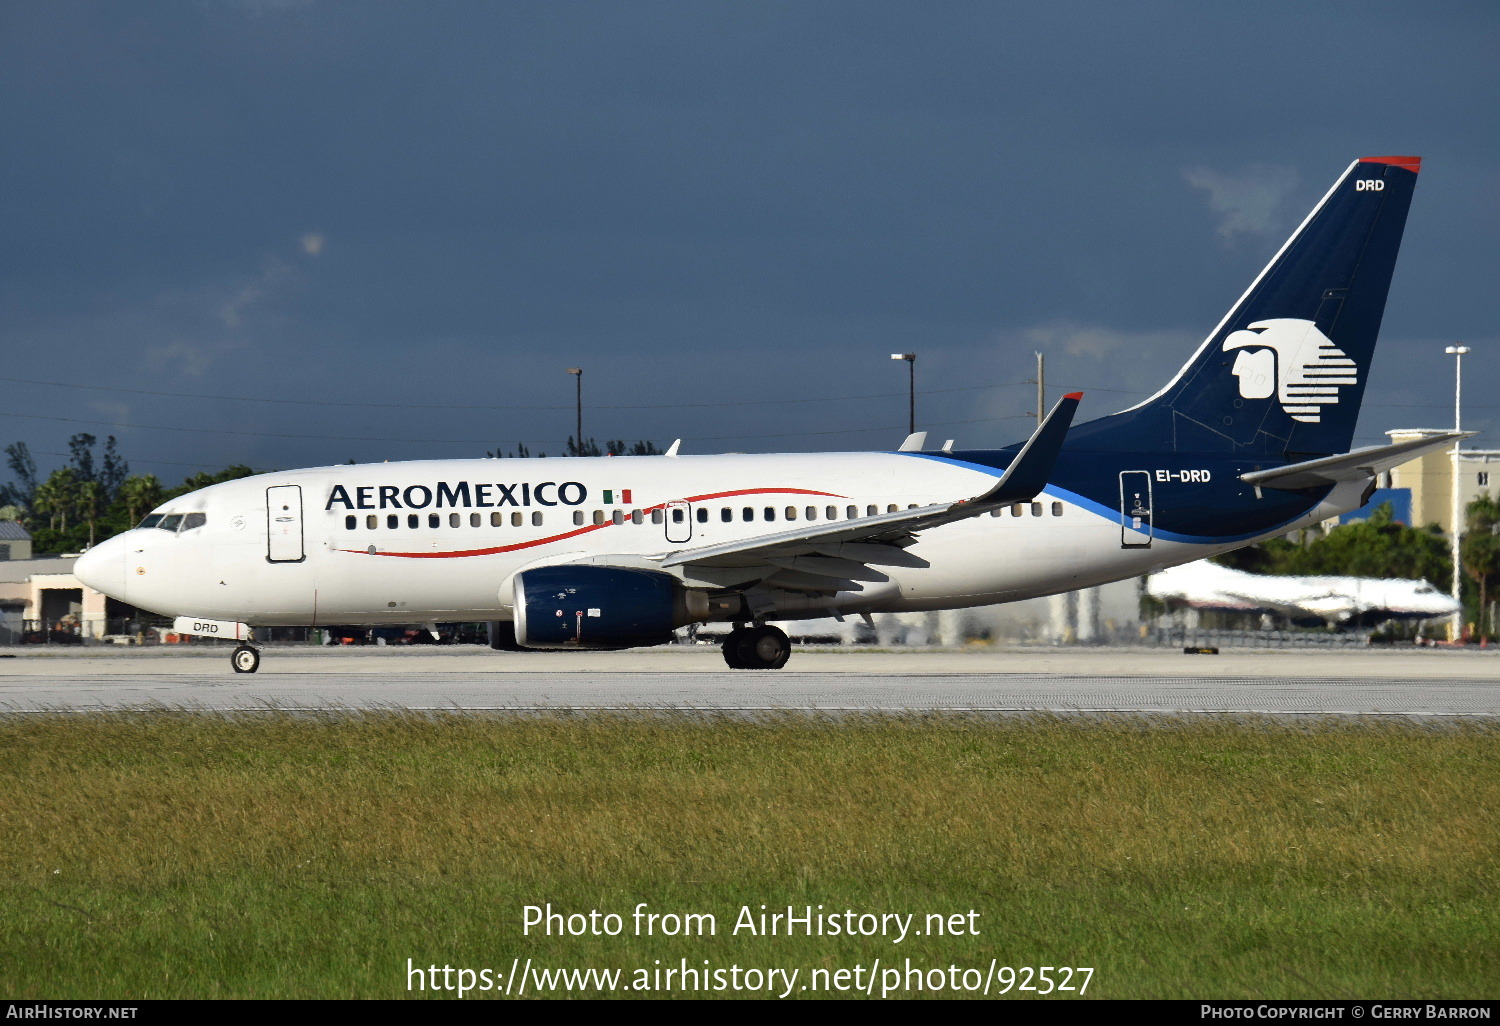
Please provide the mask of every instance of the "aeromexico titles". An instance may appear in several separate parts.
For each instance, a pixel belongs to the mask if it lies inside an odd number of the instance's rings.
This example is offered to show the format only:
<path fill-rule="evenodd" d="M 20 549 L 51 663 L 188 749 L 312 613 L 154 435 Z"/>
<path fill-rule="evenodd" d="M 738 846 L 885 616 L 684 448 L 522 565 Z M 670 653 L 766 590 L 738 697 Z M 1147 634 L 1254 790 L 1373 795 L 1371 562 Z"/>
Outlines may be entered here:
<path fill-rule="evenodd" d="M 1081 395 L 1065 396 L 1025 442 L 994 450 L 928 451 L 916 435 L 895 452 L 756 455 L 663 456 L 418 462 L 329 467 L 271 474 L 220 484 L 169 501 L 134 529 L 92 548 L 75 565 L 79 579 L 119 600 L 178 618 L 179 630 L 241 639 L 231 662 L 242 673 L 259 666 L 251 629 L 274 625 L 418 624 L 486 620 L 495 648 L 610 649 L 665 643 L 684 624 L 732 623 L 722 649 L 730 667 L 756 669 L 784 666 L 791 647 L 777 620 L 965 607 L 1028 598 L 1145 574 L 1309 525 L 1362 505 L 1379 473 L 1458 437 L 1450 435 L 1348 452 L 1420 163 L 1416 157 L 1369 157 L 1353 162 L 1176 375 L 1150 399 L 1121 412 L 1071 427 Z"/>

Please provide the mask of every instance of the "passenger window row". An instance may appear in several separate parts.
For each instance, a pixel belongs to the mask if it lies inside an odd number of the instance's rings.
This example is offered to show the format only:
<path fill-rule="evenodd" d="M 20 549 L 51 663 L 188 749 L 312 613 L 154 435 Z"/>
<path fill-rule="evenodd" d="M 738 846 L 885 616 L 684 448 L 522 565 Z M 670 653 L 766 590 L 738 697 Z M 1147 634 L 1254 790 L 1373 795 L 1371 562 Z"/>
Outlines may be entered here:
<path fill-rule="evenodd" d="M 737 517 L 735 508 L 721 506 L 718 517 L 722 523 L 751 522 L 840 520 L 860 518 L 860 506 L 850 504 L 841 509 L 837 506 L 740 507 Z M 687 522 L 687 510 L 681 506 L 668 509 L 640 510 L 594 510 L 591 515 L 576 509 L 572 518 L 574 526 L 641 524 L 663 525 L 669 517 L 674 525 Z M 371 514 L 363 518 L 363 528 L 395 530 L 402 528 L 417 529 L 424 526 L 424 515 L 414 514 L 401 515 L 391 514 L 382 516 Z M 481 513 L 455 513 L 425 513 L 425 527 L 435 529 L 445 525 L 451 528 L 485 526 L 486 518 Z M 204 513 L 190 513 L 186 517 L 150 515 L 141 524 L 141 528 L 156 527 L 168 530 L 188 530 L 206 523 Z M 491 512 L 487 519 L 489 527 L 503 527 L 544 526 L 544 514 L 538 510 L 527 515 L 517 511 L 509 513 Z M 876 504 L 865 505 L 863 515 L 867 517 L 899 512 L 903 507 L 892 502 L 883 508 Z M 700 507 L 694 511 L 694 519 L 701 524 L 710 522 L 709 509 Z M 358 530 L 361 518 L 355 515 L 346 515 L 345 530 Z M 1021 517 L 1028 503 L 1009 506 L 1011 517 Z M 1029 503 L 1031 517 L 1043 516 L 1043 503 Z M 1063 516 L 1063 502 L 1051 502 L 1051 516 Z M 1002 517 L 1005 507 L 990 512 L 992 517 Z M 909 502 L 905 509 L 917 509 L 919 504 Z"/>
<path fill-rule="evenodd" d="M 1043 516 L 1043 503 L 1033 502 L 1029 504 L 1016 503 L 1008 507 L 1011 517 L 1020 517 L 1025 515 L 1025 509 L 1029 505 L 1030 515 L 1034 517 Z M 1064 510 L 1064 503 L 1055 501 L 1051 505 L 1050 511 L 1052 516 L 1057 517 L 1063 516 Z M 1004 514 L 1006 507 L 1002 507 L 991 511 L 989 516 L 998 518 Z"/>
<path fill-rule="evenodd" d="M 718 517 L 722 523 L 753 522 L 795 521 L 802 519 L 809 521 L 827 520 L 832 521 L 841 519 L 841 509 L 837 506 L 829 505 L 821 509 L 816 506 L 796 507 L 791 505 L 780 508 L 773 506 L 740 508 L 737 516 L 735 508 L 721 506 Z M 595 525 L 632 523 L 641 525 L 646 519 L 646 511 L 594 510 L 590 521 Z M 649 517 L 651 524 L 662 525 L 669 514 L 674 525 L 686 522 L 687 516 L 685 509 L 673 507 L 669 510 L 657 509 L 650 511 Z M 857 519 L 861 514 L 858 506 L 850 505 L 842 509 L 842 519 Z M 694 511 L 694 519 L 699 523 L 708 523 L 711 518 L 709 510 L 701 507 Z M 574 525 L 584 526 L 588 519 L 584 511 L 578 510 L 573 513 Z M 865 516 L 876 516 L 882 513 L 880 505 L 871 504 L 865 507 Z M 897 504 L 887 504 L 883 512 L 892 513 L 900 511 L 902 507 Z M 916 509 L 919 504 L 911 503 L 905 508 Z"/>
<path fill-rule="evenodd" d="M 445 515 L 433 513 L 425 514 L 425 526 L 434 529 L 443 527 L 446 519 L 446 526 L 453 528 L 467 526 L 477 528 L 485 525 L 485 517 L 479 513 L 461 514 L 456 512 Z M 384 529 L 397 530 L 403 526 L 403 516 L 388 513 L 384 518 Z M 404 526 L 409 529 L 416 529 L 423 526 L 424 515 L 408 513 L 404 518 Z M 381 529 L 382 519 L 379 515 L 371 514 L 364 517 L 364 527 L 369 530 Z M 499 512 L 491 512 L 488 518 L 489 527 L 500 527 L 506 525 L 506 514 Z M 513 527 L 524 527 L 528 518 L 522 512 L 514 512 L 509 515 L 509 524 Z M 346 530 L 356 530 L 360 525 L 360 518 L 355 515 L 346 515 L 344 525 Z M 537 510 L 531 514 L 529 519 L 532 526 L 544 526 L 544 514 Z"/>
<path fill-rule="evenodd" d="M 790 505 L 779 511 L 776 507 L 768 506 L 759 508 L 746 506 L 741 508 L 738 518 L 743 522 L 784 520 L 793 521 L 804 519 L 808 521 L 850 519 L 858 519 L 861 515 L 859 506 L 850 504 L 841 511 L 837 505 L 827 505 L 820 511 L 819 507 L 810 505 L 800 509 Z M 736 518 L 734 509 L 725 507 L 720 510 L 720 521 L 727 523 L 733 522 Z M 879 516 L 882 511 L 878 504 L 868 504 L 864 510 L 864 516 Z M 897 513 L 903 508 L 898 504 L 887 504 L 884 513 Z M 917 509 L 918 503 L 907 504 L 906 509 Z"/>

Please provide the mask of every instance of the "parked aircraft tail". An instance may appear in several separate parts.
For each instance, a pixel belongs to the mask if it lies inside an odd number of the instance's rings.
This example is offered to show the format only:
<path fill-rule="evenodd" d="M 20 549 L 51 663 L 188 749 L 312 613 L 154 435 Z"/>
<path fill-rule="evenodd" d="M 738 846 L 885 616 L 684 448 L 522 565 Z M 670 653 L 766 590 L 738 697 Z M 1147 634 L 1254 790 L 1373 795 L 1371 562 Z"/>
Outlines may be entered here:
<path fill-rule="evenodd" d="M 1170 383 L 1150 399 L 1121 413 L 1075 428 L 1071 442 L 1097 449 L 1160 447 L 1163 451 L 1240 453 L 1289 460 L 1345 452 L 1351 443 L 1420 162 L 1419 156 L 1364 157 L 1352 163 Z"/>

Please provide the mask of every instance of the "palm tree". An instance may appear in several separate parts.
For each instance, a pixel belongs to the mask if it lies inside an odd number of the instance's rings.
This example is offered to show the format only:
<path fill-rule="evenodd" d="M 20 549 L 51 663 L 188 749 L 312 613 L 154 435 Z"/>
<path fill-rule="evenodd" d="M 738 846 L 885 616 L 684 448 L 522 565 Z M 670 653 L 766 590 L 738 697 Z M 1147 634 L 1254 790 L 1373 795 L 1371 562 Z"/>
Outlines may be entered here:
<path fill-rule="evenodd" d="M 103 507 L 105 495 L 104 486 L 97 480 L 90 480 L 82 483 L 78 488 L 77 508 L 80 518 L 87 524 L 89 533 L 88 547 L 92 547 L 95 542 L 98 519 Z"/>
<path fill-rule="evenodd" d="M 67 531 L 69 520 L 77 508 L 79 499 L 79 484 L 75 470 L 69 466 L 53 472 L 46 481 L 37 487 L 33 501 L 33 512 L 49 517 L 49 526 L 55 531 Z"/>
<path fill-rule="evenodd" d="M 119 499 L 125 505 L 127 525 L 134 527 L 146 513 L 162 503 L 164 497 L 162 484 L 156 476 L 147 474 L 127 478 L 119 488 Z"/>
<path fill-rule="evenodd" d="M 1482 494 L 1466 506 L 1466 523 L 1461 555 L 1463 569 L 1479 588 L 1479 600 L 1476 627 L 1479 637 L 1485 637 L 1496 625 L 1486 622 L 1491 587 L 1500 583 L 1500 501 L 1487 494 Z"/>

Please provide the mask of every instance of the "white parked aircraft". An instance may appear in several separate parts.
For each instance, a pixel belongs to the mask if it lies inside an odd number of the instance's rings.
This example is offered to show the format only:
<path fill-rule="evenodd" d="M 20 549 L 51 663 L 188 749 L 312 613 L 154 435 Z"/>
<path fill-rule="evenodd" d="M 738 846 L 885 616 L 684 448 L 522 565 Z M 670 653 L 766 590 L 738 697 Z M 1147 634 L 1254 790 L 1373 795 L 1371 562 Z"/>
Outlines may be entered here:
<path fill-rule="evenodd" d="M 621 648 L 663 643 L 679 625 L 715 621 L 733 624 L 722 651 L 733 668 L 778 668 L 787 662 L 790 642 L 772 621 L 965 607 L 1039 596 L 1136 576 L 1222 552 L 1360 507 L 1380 471 L 1453 442 L 1449 435 L 1348 453 L 1420 160 L 1413 157 L 1370 157 L 1354 161 L 1168 385 L 1140 405 L 1068 430 L 1080 396 L 1064 398 L 1027 442 L 998 450 L 920 451 L 915 438 L 897 452 L 439 461 L 329 467 L 263 475 L 213 486 L 169 501 L 134 529 L 94 547 L 75 566 L 80 580 L 124 602 L 178 617 L 177 630 L 249 640 L 256 626 L 490 621 L 496 648 Z M 246 643 L 231 656 L 236 671 L 255 671 L 259 653 Z"/>
<path fill-rule="evenodd" d="M 1320 619 L 1330 626 L 1375 626 L 1389 620 L 1419 620 L 1452 615 L 1460 605 L 1426 580 L 1379 579 L 1342 576 L 1277 576 L 1253 574 L 1203 560 L 1167 569 L 1147 577 L 1147 593 L 1161 601 L 1201 609 L 1274 612 L 1295 620 Z"/>

